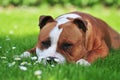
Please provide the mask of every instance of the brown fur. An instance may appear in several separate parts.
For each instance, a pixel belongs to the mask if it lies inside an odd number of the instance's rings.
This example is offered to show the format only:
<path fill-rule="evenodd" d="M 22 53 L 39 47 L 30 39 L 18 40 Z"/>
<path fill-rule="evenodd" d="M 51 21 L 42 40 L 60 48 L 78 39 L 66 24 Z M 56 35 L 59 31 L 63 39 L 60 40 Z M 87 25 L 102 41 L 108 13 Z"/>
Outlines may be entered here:
<path fill-rule="evenodd" d="M 65 56 L 68 62 L 75 62 L 80 59 L 83 58 L 87 60 L 88 62 L 92 62 L 98 58 L 100 57 L 103 58 L 107 56 L 109 52 L 110 47 L 111 48 L 115 49 L 119 49 L 120 47 L 120 37 L 119 33 L 118 33 L 111 28 L 110 28 L 108 24 L 107 24 L 103 21 L 97 18 L 85 13 L 77 12 L 71 12 L 77 14 L 81 16 L 83 20 L 87 22 L 86 29 L 87 27 L 87 31 L 85 32 L 84 32 L 80 29 L 78 29 L 77 24 L 76 26 L 73 22 L 74 19 L 69 18 L 71 21 L 59 26 L 59 28 L 63 28 L 63 31 L 58 42 L 58 44 L 57 51 L 61 53 Z M 56 22 L 54 21 L 46 24 L 41 30 L 38 41 L 37 46 L 38 47 L 41 49 L 43 49 L 41 45 L 40 45 L 42 40 L 43 41 L 48 38 L 50 32 L 54 27 L 56 24 Z M 69 42 L 73 44 L 73 48 L 72 48 L 67 52 L 63 51 L 60 47 L 63 42 Z M 35 48 L 30 51 L 30 52 L 34 52 L 35 50 Z"/>

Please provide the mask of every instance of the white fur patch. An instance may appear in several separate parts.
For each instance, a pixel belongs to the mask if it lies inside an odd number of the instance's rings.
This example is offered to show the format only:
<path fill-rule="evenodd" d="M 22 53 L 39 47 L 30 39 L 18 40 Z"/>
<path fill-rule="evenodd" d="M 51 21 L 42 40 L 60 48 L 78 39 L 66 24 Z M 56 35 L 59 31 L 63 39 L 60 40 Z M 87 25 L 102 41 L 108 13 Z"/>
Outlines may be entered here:
<path fill-rule="evenodd" d="M 57 25 L 50 33 L 51 45 L 52 46 L 57 47 L 57 43 L 60 35 L 62 31 L 62 29 L 59 29 Z"/>
<path fill-rule="evenodd" d="M 30 52 L 27 51 L 22 54 L 19 56 L 23 58 L 30 57 Z"/>
<path fill-rule="evenodd" d="M 60 16 L 56 18 L 56 20 L 58 23 L 58 25 L 64 24 L 65 23 L 69 21 L 70 20 L 66 18 L 80 18 L 82 17 L 76 14 L 66 14 L 61 16 Z"/>
<path fill-rule="evenodd" d="M 38 57 L 38 60 L 41 62 L 42 59 L 49 57 L 49 56 L 58 58 L 59 59 L 59 63 L 61 63 L 65 62 L 65 60 L 64 55 L 63 57 L 60 53 L 56 52 L 58 42 L 61 32 L 62 34 L 62 29 L 59 29 L 59 25 L 63 24 L 69 21 L 69 19 L 67 19 L 68 17 L 71 18 L 79 18 L 77 17 L 81 18 L 79 15 L 75 14 L 67 14 L 60 16 L 57 18 L 56 17 L 57 25 L 55 27 L 55 29 L 54 27 L 52 31 L 51 31 L 49 36 L 51 41 L 51 45 L 48 49 L 42 50 L 41 50 L 38 48 L 36 48 L 36 53 Z"/>
<path fill-rule="evenodd" d="M 86 66 L 90 66 L 90 63 L 84 59 L 81 59 L 77 61 L 76 64 L 78 64 Z"/>

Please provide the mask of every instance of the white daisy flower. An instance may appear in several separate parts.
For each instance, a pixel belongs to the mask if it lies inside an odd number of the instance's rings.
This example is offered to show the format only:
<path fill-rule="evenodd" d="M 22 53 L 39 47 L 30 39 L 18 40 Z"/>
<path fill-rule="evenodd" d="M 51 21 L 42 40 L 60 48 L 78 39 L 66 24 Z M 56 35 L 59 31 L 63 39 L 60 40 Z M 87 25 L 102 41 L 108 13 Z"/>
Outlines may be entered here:
<path fill-rule="evenodd" d="M 13 46 L 12 48 L 13 50 L 17 48 Z"/>
<path fill-rule="evenodd" d="M 38 76 L 42 74 L 42 71 L 40 70 L 36 70 L 34 73 L 34 75 Z"/>
<path fill-rule="evenodd" d="M 39 64 L 41 62 L 39 61 L 35 61 L 33 65 Z"/>
<path fill-rule="evenodd" d="M 16 57 L 15 56 L 14 60 L 18 61 L 22 59 L 18 57 Z"/>
<path fill-rule="evenodd" d="M 28 64 L 28 62 L 23 62 L 19 65 L 24 65 Z"/>
<path fill-rule="evenodd" d="M 27 67 L 23 66 L 19 66 L 19 67 L 21 70 L 26 71 L 27 69 Z"/>
<path fill-rule="evenodd" d="M 6 59 L 8 57 L 2 56 L 1 59 Z"/>
<path fill-rule="evenodd" d="M 17 63 L 15 61 L 11 63 L 8 63 L 8 67 L 11 67 L 15 65 Z"/>
<path fill-rule="evenodd" d="M 55 67 L 54 63 L 53 65 L 52 63 L 51 67 Z"/>
<path fill-rule="evenodd" d="M 32 59 L 30 60 L 37 60 L 37 57 L 35 56 L 30 58 Z"/>

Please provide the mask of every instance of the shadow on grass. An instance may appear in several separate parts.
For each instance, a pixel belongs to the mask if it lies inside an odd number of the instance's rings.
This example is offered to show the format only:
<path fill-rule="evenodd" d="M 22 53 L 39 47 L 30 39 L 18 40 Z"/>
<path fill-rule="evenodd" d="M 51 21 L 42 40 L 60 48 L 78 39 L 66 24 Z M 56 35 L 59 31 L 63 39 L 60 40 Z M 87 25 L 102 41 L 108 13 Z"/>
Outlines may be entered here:
<path fill-rule="evenodd" d="M 31 34 L 33 35 L 29 34 L 31 35 L 17 36 L 12 36 L 12 35 L 6 38 L 5 36 L 1 37 L 0 38 L 0 42 L 1 40 L 0 44 L 1 48 L 0 49 L 0 55 L 9 56 L 21 54 L 23 52 L 32 48 L 36 45 L 38 38 L 38 34 Z"/>

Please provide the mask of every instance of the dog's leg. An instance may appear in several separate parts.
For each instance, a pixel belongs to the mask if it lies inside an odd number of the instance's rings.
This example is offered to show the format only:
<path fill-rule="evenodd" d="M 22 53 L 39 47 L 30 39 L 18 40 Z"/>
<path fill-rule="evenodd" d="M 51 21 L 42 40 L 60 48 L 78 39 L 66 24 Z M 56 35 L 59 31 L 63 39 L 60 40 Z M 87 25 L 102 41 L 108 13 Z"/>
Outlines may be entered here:
<path fill-rule="evenodd" d="M 36 47 L 33 48 L 27 51 L 30 53 L 36 53 Z"/>
<path fill-rule="evenodd" d="M 22 54 L 19 56 L 23 58 L 26 57 L 30 57 L 30 55 L 36 53 L 36 47 L 35 47 L 31 49 L 22 53 Z"/>
<path fill-rule="evenodd" d="M 107 56 L 109 51 L 109 50 L 104 40 L 103 42 L 102 40 L 101 45 L 98 45 L 100 46 L 96 48 L 96 49 L 89 52 L 86 58 L 87 61 L 91 63 L 92 62 L 99 58 L 103 58 Z"/>

